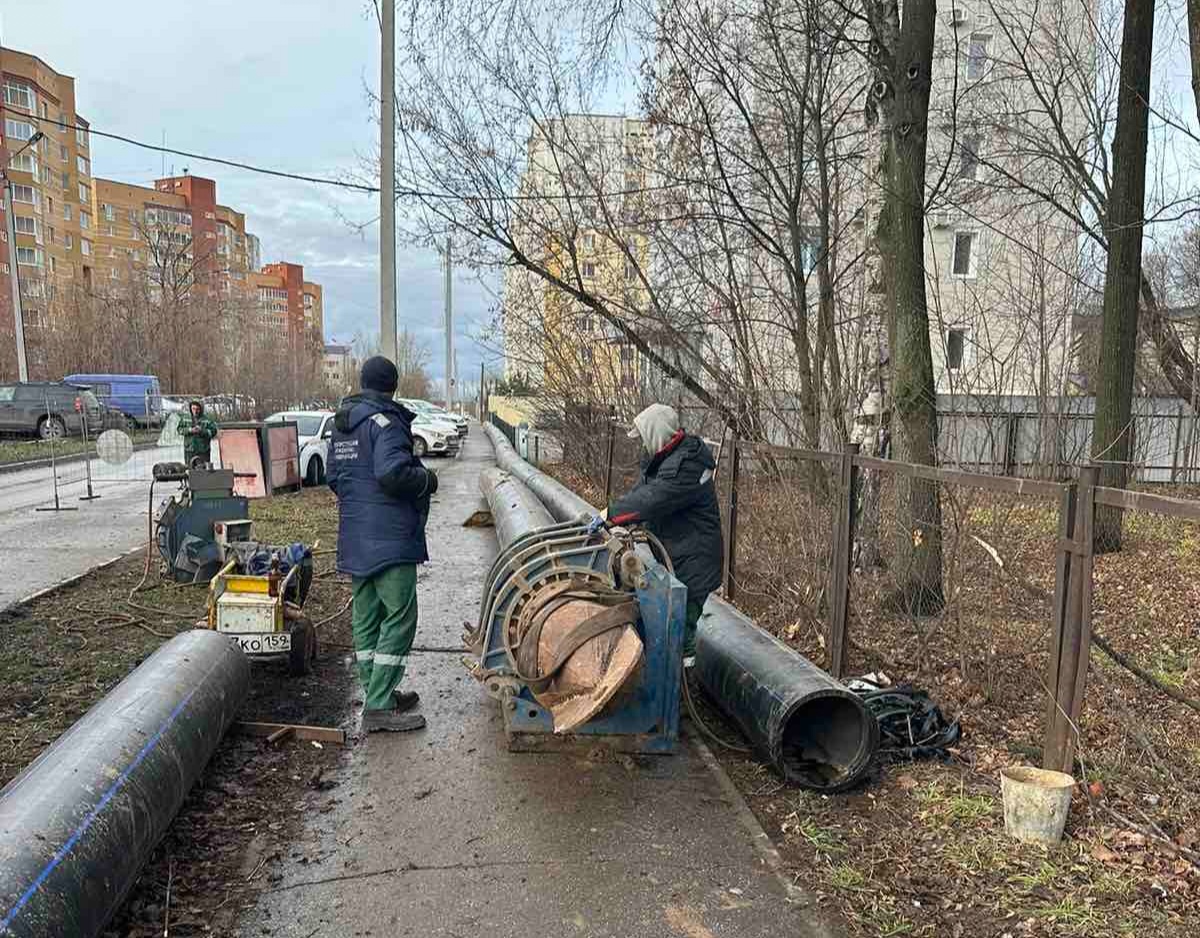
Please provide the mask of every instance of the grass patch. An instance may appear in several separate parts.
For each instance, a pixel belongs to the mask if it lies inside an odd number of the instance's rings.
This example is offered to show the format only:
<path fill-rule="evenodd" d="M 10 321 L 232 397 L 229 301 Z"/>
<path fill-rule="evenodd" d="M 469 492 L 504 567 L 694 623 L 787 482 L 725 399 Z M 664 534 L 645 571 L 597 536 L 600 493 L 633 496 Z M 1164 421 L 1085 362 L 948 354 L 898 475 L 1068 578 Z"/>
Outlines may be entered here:
<path fill-rule="evenodd" d="M 1068 896 L 1054 903 L 1045 904 L 1034 908 L 1032 912 L 1034 917 L 1053 924 L 1058 930 L 1065 929 L 1069 934 L 1091 935 L 1105 920 L 1088 904 Z"/>
<path fill-rule="evenodd" d="M 797 812 L 793 812 L 781 823 L 781 830 L 786 835 L 797 835 L 806 841 L 811 847 L 819 852 L 834 855 L 844 852 L 845 848 L 842 842 L 837 829 L 819 826 L 813 819 L 807 817 L 801 818 Z"/>
<path fill-rule="evenodd" d="M 849 891 L 860 891 L 866 886 L 867 878 L 859 869 L 847 863 L 842 863 L 832 866 L 829 876 L 829 883 L 837 889 Z"/>
<path fill-rule="evenodd" d="M 52 448 L 49 442 L 33 439 L 10 439 L 0 439 L 0 465 L 4 465 L 51 458 Z M 95 442 L 94 437 L 86 447 L 81 437 L 56 441 L 53 446 L 54 457 L 61 459 L 81 454 L 90 449 L 94 449 Z M 156 430 L 134 432 L 131 437 L 135 445 L 143 443 L 156 441 L 160 433 Z"/>
<path fill-rule="evenodd" d="M 930 815 L 946 820 L 965 823 L 975 822 L 990 816 L 993 812 L 995 803 L 992 797 L 980 794 L 975 796 L 960 789 L 957 793 L 949 794 L 936 782 L 932 782 L 928 785 L 915 790 L 918 801 L 925 805 Z"/>

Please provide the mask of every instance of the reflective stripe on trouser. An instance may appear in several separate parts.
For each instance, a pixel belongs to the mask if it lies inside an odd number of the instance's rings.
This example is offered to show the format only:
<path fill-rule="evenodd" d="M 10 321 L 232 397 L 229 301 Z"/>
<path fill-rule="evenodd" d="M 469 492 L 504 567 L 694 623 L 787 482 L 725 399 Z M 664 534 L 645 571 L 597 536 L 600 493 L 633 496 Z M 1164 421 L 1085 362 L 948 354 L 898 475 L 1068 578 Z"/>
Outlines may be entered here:
<path fill-rule="evenodd" d="M 353 596 L 352 627 L 359 680 L 364 692 L 366 709 L 392 709 L 395 704 L 392 693 L 403 677 L 408 656 L 414 640 L 417 624 L 416 566 L 411 563 L 390 567 L 371 577 L 363 578 L 355 577 L 352 582 Z"/>

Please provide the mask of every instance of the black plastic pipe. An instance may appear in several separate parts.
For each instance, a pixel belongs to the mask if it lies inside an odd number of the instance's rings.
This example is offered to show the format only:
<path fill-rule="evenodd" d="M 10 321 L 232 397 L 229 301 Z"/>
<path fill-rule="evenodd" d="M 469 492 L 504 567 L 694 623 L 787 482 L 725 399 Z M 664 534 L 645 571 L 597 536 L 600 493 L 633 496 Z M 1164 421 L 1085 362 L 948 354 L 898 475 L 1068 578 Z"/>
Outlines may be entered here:
<path fill-rule="evenodd" d="M 497 466 L 510 473 L 528 488 L 543 504 L 557 521 L 577 520 L 584 514 L 595 514 L 596 510 L 583 499 L 556 480 L 539 471 L 520 456 L 500 431 L 490 424 L 484 424 L 484 430 L 495 447 Z"/>
<path fill-rule="evenodd" d="M 206 630 L 194 630 L 178 635 L 160 648 L 88 712 L 0 792 L 0 936 L 95 938 L 118 908 L 237 713 L 249 690 L 250 666 L 244 654 L 225 636 Z"/>
<path fill-rule="evenodd" d="M 704 689 L 754 746 L 790 783 L 822 792 L 834 792 L 853 787 L 867 773 L 879 744 L 878 722 L 853 692 L 718 597 L 710 595 L 698 627 L 695 672 Z M 571 520 L 596 510 L 574 493 L 521 459 L 501 433 L 488 425 L 488 435 L 495 445 L 498 464 L 522 481 L 544 504 L 557 521 Z"/>
<path fill-rule="evenodd" d="M 490 468 L 481 473 L 479 487 L 490 508 L 498 541 L 502 550 L 520 536 L 536 529 L 548 527 L 554 524 L 554 519 L 530 489 L 505 470 L 497 468 Z"/>
<path fill-rule="evenodd" d="M 698 626 L 695 673 L 706 693 L 742 731 L 755 748 L 790 782 L 816 791 L 835 792 L 855 786 L 867 772 L 880 743 L 877 720 L 854 693 L 717 596 L 710 596 Z"/>

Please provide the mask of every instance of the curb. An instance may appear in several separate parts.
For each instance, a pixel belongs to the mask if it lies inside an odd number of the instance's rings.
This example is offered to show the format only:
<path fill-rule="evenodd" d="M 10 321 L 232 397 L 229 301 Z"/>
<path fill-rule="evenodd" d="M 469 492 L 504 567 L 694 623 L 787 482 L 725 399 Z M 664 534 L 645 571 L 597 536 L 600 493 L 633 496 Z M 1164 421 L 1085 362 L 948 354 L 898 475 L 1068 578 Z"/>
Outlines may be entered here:
<path fill-rule="evenodd" d="M 0 606 L 0 613 L 8 612 L 12 610 L 21 608 L 37 600 L 76 584 L 95 573 L 108 568 L 129 557 L 145 551 L 148 545 L 144 543 L 138 546 L 99 563 L 80 573 L 71 576 L 10 603 L 4 606 Z"/>
<path fill-rule="evenodd" d="M 52 460 L 48 457 L 12 463 L 6 463 L 0 464 L 0 475 L 24 470 L 48 467 L 55 463 L 60 464 L 79 462 L 93 454 L 77 453 Z M 134 445 L 134 452 L 157 448 L 160 444 L 147 442 Z"/>
<path fill-rule="evenodd" d="M 725 771 L 713 752 L 699 735 L 689 732 L 687 742 L 716 779 L 723 794 L 730 804 L 739 823 L 750 836 L 753 847 L 763 865 L 774 874 L 789 902 L 805 910 L 811 938 L 839 938 L 839 933 L 833 931 L 824 919 L 813 908 L 815 904 L 814 898 L 809 892 L 795 884 L 788 872 L 782 857 L 769 835 L 761 825 L 738 788 Z"/>

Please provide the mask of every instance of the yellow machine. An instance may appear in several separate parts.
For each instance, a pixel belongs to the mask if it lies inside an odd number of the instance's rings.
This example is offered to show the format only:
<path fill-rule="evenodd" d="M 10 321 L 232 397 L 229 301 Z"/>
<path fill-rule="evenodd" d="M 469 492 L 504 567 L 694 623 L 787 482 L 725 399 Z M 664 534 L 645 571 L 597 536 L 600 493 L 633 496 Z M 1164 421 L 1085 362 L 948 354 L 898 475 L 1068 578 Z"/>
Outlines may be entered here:
<path fill-rule="evenodd" d="M 297 675 L 309 674 L 318 649 L 315 628 L 299 607 L 284 600 L 290 585 L 301 569 L 299 565 L 293 566 L 285 577 L 248 575 L 237 572 L 237 559 L 230 559 L 210 581 L 208 607 L 207 627 L 227 635 L 252 659 L 287 659 L 290 674 Z"/>

